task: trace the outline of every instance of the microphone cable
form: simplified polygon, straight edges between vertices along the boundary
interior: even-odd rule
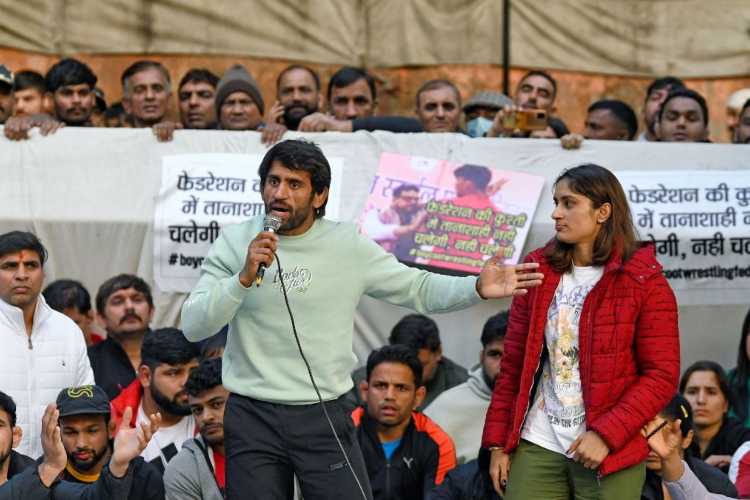
[[[317,396],[320,405],[334,437],[349,469],[361,493],[363,500],[368,500],[367,496],[360,480],[353,468],[348,455],[336,431],[312,372],[311,367],[303,351],[296,327],[294,318],[289,301],[280,260],[276,252],[273,252],[277,265],[282,290],[287,310],[290,318],[294,336],[299,352],[308,372],[309,377]]]

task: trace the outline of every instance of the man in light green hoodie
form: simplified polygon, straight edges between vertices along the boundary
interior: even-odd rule
[[[511,266],[501,265],[498,255],[489,260],[478,278],[442,276],[404,266],[374,242],[359,234],[354,224],[333,222],[323,218],[330,184],[330,166],[319,148],[310,142],[289,139],[270,148],[258,169],[266,212],[280,218],[282,222],[276,234],[263,230],[263,216],[224,229],[205,258],[200,279],[182,308],[182,324],[186,338],[197,342],[229,323],[229,335],[223,360],[222,383],[231,392],[224,415],[228,499],[244,498],[250,492],[262,492],[264,499],[291,499],[294,473],[298,477],[305,500],[372,498],[365,468],[344,397],[352,385],[350,373],[356,361],[352,351],[353,319],[359,299],[364,294],[425,313],[447,312],[471,306],[482,300],[521,294],[542,281],[534,263]],[[348,458],[341,453],[321,408],[293,333],[293,323],[329,416]],[[255,286],[261,264],[267,268],[262,286]],[[288,316],[285,299],[286,295],[295,319]]]

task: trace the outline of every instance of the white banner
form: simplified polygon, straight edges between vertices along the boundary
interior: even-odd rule
[[[29,229],[39,236],[50,252],[45,267],[46,282],[65,277],[80,280],[93,295],[105,280],[122,272],[135,273],[153,284],[161,266],[155,266],[155,210],[162,178],[163,159],[168,156],[197,157],[206,153],[243,155],[242,172],[253,178],[257,160],[248,159],[267,152],[257,132],[204,131],[186,130],[176,132],[173,142],[157,143],[150,129],[107,129],[68,127],[44,138],[34,129],[28,141],[13,142],[0,137],[0,200],[0,232]],[[545,244],[554,234],[552,184],[563,169],[586,163],[601,164],[621,177],[626,194],[631,187],[626,177],[631,172],[661,172],[662,180],[642,188],[657,188],[660,181],[668,188],[697,187],[692,181],[699,172],[717,180],[704,187],[717,187],[725,172],[747,175],[750,149],[747,145],[692,143],[660,143],[613,141],[585,141],[579,150],[563,150],[557,140],[469,138],[460,134],[396,134],[376,132],[301,134],[289,132],[289,137],[313,139],[328,158],[341,158],[345,171],[340,186],[340,220],[355,221],[363,211],[383,153],[388,152],[489,166],[494,169],[518,171],[546,178],[524,249],[524,254]],[[727,287],[709,288],[709,280],[699,279],[672,281],[680,308],[680,332],[684,367],[699,359],[716,359],[728,368],[735,363],[739,334],[748,306],[748,288],[734,289],[744,278],[726,282]],[[509,301],[487,301],[467,310],[436,315],[445,354],[466,367],[476,363],[476,352],[480,347],[478,336],[487,317],[509,305]],[[362,298],[355,323],[354,351],[363,362],[372,349],[385,343],[392,326],[408,311],[371,298]],[[177,325],[185,293],[154,288],[154,327]],[[674,231],[687,258],[679,267],[695,268],[690,238],[712,237],[716,230],[688,234],[685,227],[653,236],[662,240]],[[181,217],[162,225],[162,239],[168,225],[190,223],[191,217]],[[172,175],[173,192],[183,168],[182,164]],[[180,214],[182,200],[176,199],[171,214]],[[731,241],[725,240],[725,258],[731,257]],[[724,231],[720,229],[725,238],[748,236]],[[235,174],[215,171],[213,175],[234,178]],[[729,205],[718,206],[710,212],[726,211]],[[668,270],[674,264],[659,255]],[[739,224],[741,206],[734,206]],[[731,189],[748,183],[726,184]],[[686,181],[682,186],[673,184],[672,180]],[[205,192],[194,196],[210,200]],[[633,205],[636,214],[644,209]],[[187,256],[203,256],[198,251]]]
[[[635,223],[642,239],[654,241],[659,260],[670,283],[675,290],[693,289],[714,290],[750,289],[750,171],[630,171],[617,173],[631,206]]]
[[[198,280],[201,265],[211,245],[218,236],[221,228],[228,224],[239,223],[252,217],[265,214],[258,171],[263,155],[222,154],[188,154],[165,156],[162,161],[162,182],[155,208],[154,229],[154,277],[158,287],[167,292],[189,292]],[[329,158],[332,174],[331,187],[325,214],[329,218],[336,220],[339,216],[342,158]]]

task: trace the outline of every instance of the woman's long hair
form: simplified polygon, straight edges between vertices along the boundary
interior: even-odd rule
[[[743,322],[738,352],[737,364],[731,380],[731,385],[732,391],[735,397],[733,408],[734,413],[743,423],[747,421],[748,417],[750,401],[750,396],[748,393],[748,377],[750,374],[750,361],[747,354],[747,338],[750,333],[750,310],[748,310]]]
[[[592,265],[605,265],[616,250],[621,253],[623,262],[629,259],[638,247],[638,241],[629,206],[623,188],[614,174],[605,168],[595,164],[584,164],[564,171],[556,180],[554,186],[565,180],[572,191],[591,200],[594,210],[606,203],[610,203],[612,208],[610,216],[603,224],[594,242]],[[559,273],[571,271],[573,263],[574,245],[556,240],[546,249],[545,256],[553,269]]]

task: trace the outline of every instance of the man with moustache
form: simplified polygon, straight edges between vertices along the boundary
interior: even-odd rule
[[[6,137],[13,140],[21,140],[28,139],[28,132],[35,127],[39,127],[42,135],[47,135],[55,132],[63,126],[78,126],[87,127],[94,126],[91,119],[96,103],[94,92],[97,81],[97,77],[88,65],[76,59],[66,58],[61,60],[50,68],[45,76],[47,94],[51,99],[54,112],[52,117],[45,113],[14,117],[8,120],[5,132]]]
[[[225,406],[229,393],[223,386],[221,380],[221,358],[211,358],[202,360],[198,367],[192,370],[185,387],[188,393],[188,401],[201,435],[184,443],[181,451],[171,460],[164,473],[164,481],[168,500],[223,500],[225,488],[225,456],[223,418]]]
[[[217,120],[214,108],[214,99],[219,79],[215,74],[206,69],[191,69],[182,78],[178,86],[178,96],[181,126],[186,129],[212,129],[216,127]]]
[[[357,436],[366,464],[375,500],[417,499],[423,498],[437,486],[441,484],[447,472],[456,466],[456,456],[453,441],[439,426],[424,414],[415,411],[425,396],[425,389],[422,383],[422,365],[413,350],[404,345],[389,345],[371,353],[367,362],[367,380],[361,383],[359,388],[365,405],[354,410],[352,418],[357,428]]]
[[[98,79],[88,65],[75,59],[69,58],[60,61],[50,68],[45,77],[47,92],[51,94],[55,117],[68,126],[92,126],[91,118],[96,102],[94,91]]]
[[[294,473],[299,477],[303,496],[308,500],[340,498],[371,498],[361,454],[346,412],[349,408],[347,393],[352,387],[350,373],[356,360],[352,353],[352,323],[357,304],[363,294],[425,313],[450,311],[468,307],[482,300],[521,294],[542,281],[535,264],[501,265],[497,254],[477,277],[448,277],[404,266],[369,238],[360,234],[354,224],[333,222],[324,218],[331,177],[330,165],[318,146],[304,140],[286,140],[270,148],[259,167],[261,193],[267,212],[282,220],[277,234],[264,230],[262,215],[223,229],[206,256],[198,283],[183,306],[181,321],[187,338],[197,342],[230,324],[222,380],[230,393],[224,417],[227,464],[227,498],[241,498],[249,491],[264,491],[265,498],[286,499],[291,495]],[[331,429],[305,371],[289,321],[281,287],[282,278],[295,316],[305,318],[296,325],[322,397],[351,464],[346,466],[339,446],[331,437]],[[264,280],[259,280],[259,265],[267,266]],[[336,262],[336,272],[330,272],[332,262]],[[355,481],[352,469],[363,482]]]
[[[272,111],[272,116],[275,121],[279,121],[290,130],[297,130],[299,125],[303,118],[316,112],[323,106],[323,99],[320,91],[321,89],[320,78],[316,72],[306,66],[298,65],[292,65],[282,70],[277,79],[277,102]]]
[[[112,442],[116,428],[112,420],[109,400],[102,388],[95,385],[62,389],[56,400],[62,441],[68,460],[66,467],[60,475],[60,479],[73,483],[92,484],[98,480],[104,467],[109,463],[113,453]],[[160,474],[155,466],[144,461],[143,457],[137,457],[131,461],[130,468],[133,475],[133,483],[127,500],[164,500],[164,485]]]
[[[223,75],[217,87],[215,102],[215,113],[219,120],[220,128],[226,130],[257,130],[263,125],[263,115],[265,111],[265,105],[257,82],[244,66],[238,64],[231,67]]]
[[[196,129],[201,130],[217,128],[217,118],[214,106],[214,100],[219,79],[211,70],[194,68],[188,71],[179,82],[178,89],[178,104],[180,115],[180,122],[162,121],[154,125],[152,129],[159,142],[167,142],[173,139],[174,129]]]
[[[90,348],[88,352],[97,385],[103,388],[112,400],[135,379],[137,370],[141,363],[141,353],[142,343],[154,313],[153,300],[150,287],[143,279],[131,274],[120,274],[109,279],[100,286],[95,299],[98,320],[106,328],[108,338]]]
[[[176,456],[184,442],[192,438],[197,431],[196,422],[189,405],[185,385],[191,370],[197,366],[198,347],[186,340],[180,330],[173,328],[163,328],[148,332],[144,337],[141,353],[141,362],[138,368],[138,377],[112,401],[112,419],[118,427],[127,407],[133,408],[130,425],[135,426],[147,421],[147,416],[159,412],[162,417],[161,426],[141,454],[144,459],[157,467],[162,474],[170,460]]]

